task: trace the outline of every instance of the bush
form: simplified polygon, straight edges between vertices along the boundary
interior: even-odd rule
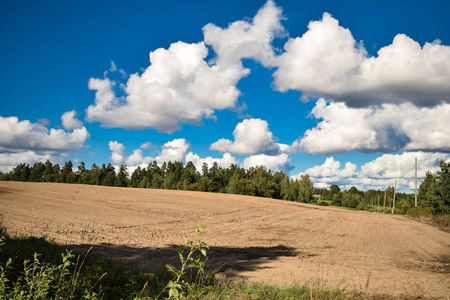
[[[366,210],[366,208],[367,208],[365,203],[364,202],[360,202],[356,208],[358,210]]]
[[[400,214],[406,214],[407,212],[411,207],[411,206],[406,200],[402,200],[398,202],[395,207],[395,213]]]
[[[448,214],[443,214],[439,215],[434,215],[433,217],[433,221],[434,223],[439,225],[443,227],[450,227],[450,215]]]
[[[415,207],[408,209],[407,214],[412,217],[421,217],[419,216],[430,217],[432,214],[432,209],[429,207]]]
[[[329,206],[329,203],[325,201],[319,201],[317,204],[321,206]]]

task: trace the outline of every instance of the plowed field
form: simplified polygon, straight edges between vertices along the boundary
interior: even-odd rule
[[[103,187],[96,186],[42,183],[0,182],[0,212],[3,216],[3,224],[11,234],[45,236],[65,245],[95,245],[94,249],[114,258],[126,260],[150,271],[156,271],[167,263],[175,263],[177,255],[175,245],[179,244],[185,236],[192,237],[199,223],[207,226],[203,238],[211,247],[206,264],[224,278],[285,284],[297,282],[315,286],[336,287],[368,294],[407,295],[418,297],[439,297],[450,296],[450,234],[428,225],[404,217],[323,207],[270,199],[233,195],[178,191]]]

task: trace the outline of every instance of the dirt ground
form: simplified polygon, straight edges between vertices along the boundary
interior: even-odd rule
[[[66,245],[94,245],[94,249],[114,258],[125,260],[149,271],[157,271],[167,263],[175,264],[177,258],[176,247],[186,235],[192,239],[199,222],[207,227],[202,238],[212,247],[208,255],[207,266],[222,278],[283,284],[300,283],[318,287],[339,288],[367,294],[402,295],[443,298],[450,295],[450,234],[429,225],[411,220],[405,217],[347,210],[246,196],[178,191],[122,188],[46,183],[0,182],[0,213],[3,217],[3,224],[11,234],[44,236]]]

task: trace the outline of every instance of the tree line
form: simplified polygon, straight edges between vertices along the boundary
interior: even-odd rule
[[[145,168],[138,166],[130,177],[126,165],[120,165],[117,172],[112,164],[98,166],[94,163],[90,169],[86,168],[85,163],[81,162],[74,172],[72,161],[65,162],[62,168],[57,164],[52,164],[48,159],[45,163],[39,162],[32,165],[26,164],[20,164],[7,173],[0,173],[0,180],[7,181],[50,182],[125,187],[163,189],[238,194],[271,198],[310,203],[315,201],[313,194],[316,190],[311,179],[308,175],[303,175],[298,179],[290,179],[288,175],[281,171],[275,172],[269,170],[264,166],[253,167],[246,169],[233,164],[228,168],[223,168],[214,162],[210,168],[205,162],[199,172],[191,161],[183,165],[181,161],[163,163],[160,167],[155,160]]]
[[[320,189],[320,199],[319,204],[333,205],[365,210],[375,209],[373,207],[385,206],[390,209],[393,205],[394,191],[394,186],[388,186],[385,191],[370,189],[366,191],[360,191],[353,187],[348,190],[341,191],[338,185],[334,184],[327,189]],[[442,159],[438,165],[439,169],[436,173],[427,172],[425,177],[418,189],[418,207],[427,209],[433,215],[450,214],[450,162],[446,163]],[[411,209],[415,207],[415,195],[410,193],[402,193],[397,191],[395,194],[396,201],[395,208],[396,213],[405,214]],[[384,199],[386,195],[386,203]]]
[[[392,207],[394,195],[394,187],[390,186],[384,191],[371,189],[364,191],[359,190],[355,187],[342,191],[338,185],[334,184],[324,189],[314,188],[311,178],[307,175],[301,175],[299,179],[293,179],[281,171],[275,172],[268,170],[264,165],[245,169],[234,164],[227,168],[222,168],[216,162],[210,167],[205,162],[199,172],[191,161],[184,165],[181,161],[163,163],[160,167],[155,160],[145,168],[137,167],[130,177],[126,165],[120,165],[117,170],[110,164],[99,167],[94,163],[90,169],[86,168],[85,163],[81,162],[75,171],[70,160],[61,168],[59,164],[52,164],[48,159],[45,163],[37,162],[31,166],[27,164],[20,164],[7,173],[0,172],[0,181],[17,181],[71,183],[123,187],[165,189],[222,193],[236,194],[271,198],[308,203],[317,203],[323,205],[341,206],[356,209],[369,210],[379,206]],[[427,172],[419,188],[418,195],[418,203],[420,207],[427,208],[434,214],[450,214],[450,163],[440,161],[439,166],[440,170],[435,173]],[[415,205],[414,194],[396,192],[396,212],[404,214]],[[383,201],[386,194],[386,203]]]

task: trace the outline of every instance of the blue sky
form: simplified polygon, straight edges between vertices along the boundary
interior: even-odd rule
[[[126,164],[131,172],[138,165],[145,166],[150,161],[193,160],[196,165],[216,161],[226,168],[231,162],[247,167],[263,163],[273,170],[282,170],[294,177],[306,172],[312,177],[316,186],[325,187],[337,182],[343,189],[351,187],[383,189],[398,179],[401,190],[413,189],[412,171],[415,156],[419,158],[419,178],[428,170],[435,171],[439,159],[449,159],[450,83],[450,3],[446,1],[244,1],[7,1],[0,2],[0,67],[3,73],[0,88],[3,93],[0,104],[0,171],[6,171],[21,162],[32,163],[48,159],[60,163],[69,159],[76,162]]]

